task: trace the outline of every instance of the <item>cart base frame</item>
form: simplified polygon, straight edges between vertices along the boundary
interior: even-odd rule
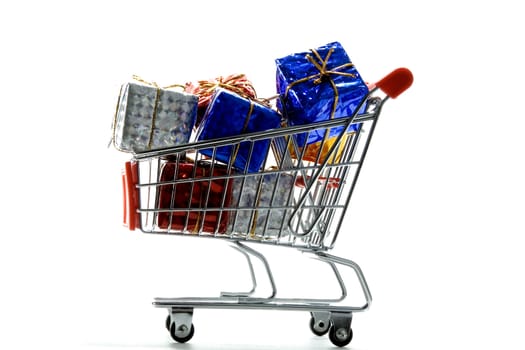
[[[353,313],[367,310],[370,306],[372,299],[370,291],[361,268],[353,261],[335,256],[322,251],[304,251],[313,255],[317,259],[330,265],[341,287],[341,296],[336,299],[316,299],[282,298],[276,297],[276,289],[269,263],[264,255],[250,247],[235,240],[231,246],[246,256],[252,279],[253,287],[248,293],[222,293],[220,297],[193,297],[171,298],[155,298],[153,304],[156,308],[164,308],[168,310],[168,315],[166,321],[166,327],[175,341],[182,343],[189,341],[194,335],[194,326],[192,322],[194,309],[198,308],[207,309],[248,309],[302,311],[309,312],[311,316],[310,327],[313,333],[319,336],[329,334],[330,341],[337,346],[345,346],[350,342],[353,336],[351,325]],[[338,265],[350,268],[354,271],[358,279],[366,301],[364,305],[358,306],[349,306],[342,303],[347,295],[345,284],[339,272]],[[265,266],[272,289],[272,294],[266,298],[249,296],[254,293],[257,286],[252,263],[250,256],[258,258]]]

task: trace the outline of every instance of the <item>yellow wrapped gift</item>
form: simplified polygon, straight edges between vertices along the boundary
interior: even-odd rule
[[[274,139],[272,146],[273,152],[276,159],[279,164],[283,163],[285,167],[288,166],[293,166],[296,162],[292,161],[301,158],[302,161],[307,161],[317,163],[323,163],[327,158],[328,154],[332,148],[336,148],[328,159],[328,164],[336,164],[340,162],[347,144],[355,133],[355,131],[354,131],[343,134],[343,135],[337,144],[338,136],[334,136],[305,146],[306,147],[300,147],[287,136]]]

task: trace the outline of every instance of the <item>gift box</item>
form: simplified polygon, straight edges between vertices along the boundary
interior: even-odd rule
[[[352,116],[361,105],[369,90],[341,44],[336,41],[306,52],[295,53],[275,60],[276,66],[276,80],[277,92],[282,96],[282,100],[277,100],[277,107],[287,119],[289,125],[300,125],[337,118]],[[324,138],[324,132],[320,133],[313,132],[309,134],[300,134],[296,136],[297,142],[301,145],[317,142]],[[339,127],[330,131],[330,137],[337,135],[343,128]]]
[[[122,85],[113,127],[113,143],[118,150],[128,152],[140,152],[171,147],[188,142],[195,123],[197,109],[198,97],[189,93],[166,89],[143,83],[130,82]]]
[[[245,74],[232,74],[227,76],[220,76],[212,79],[204,80],[199,80],[195,82],[187,82],[185,85],[185,91],[192,94],[197,95],[199,99],[198,102],[197,117],[195,125],[197,127],[199,126],[202,120],[213,95],[217,88],[223,88],[234,92],[246,98],[253,99],[257,98],[255,89],[251,81],[247,78]]]
[[[294,165],[293,159],[300,159],[303,161],[318,163],[322,163],[327,160],[328,164],[336,164],[340,162],[347,143],[356,132],[351,132],[349,133],[344,133],[339,143],[336,143],[338,137],[336,136],[301,147],[298,147],[297,144],[290,142],[288,137],[277,137],[272,142],[272,150],[278,164],[283,164],[283,167],[292,168]],[[336,148],[328,159],[328,153],[329,153],[332,148]]]
[[[197,163],[169,162],[165,163],[161,170],[158,203],[159,212],[157,218],[157,224],[159,228],[177,231],[198,233],[202,232],[211,233],[225,233],[229,218],[229,211],[220,209],[229,205],[231,200],[232,180],[227,178],[216,178],[220,176],[228,175],[225,167],[219,165],[201,161]]]
[[[272,140],[272,150],[277,162],[287,168],[295,167],[294,159],[300,159],[306,161],[317,163],[322,163],[326,161],[330,164],[336,164],[340,162],[348,143],[356,133],[355,131],[344,132],[339,142],[337,142],[339,135],[332,136],[322,140],[302,147],[296,142],[292,142],[287,136],[277,137]],[[359,130],[362,124],[357,124],[352,126],[351,130]],[[328,155],[332,148],[335,148],[329,157]]]
[[[281,231],[281,236],[289,233],[288,225],[288,221],[291,211],[284,208],[285,207],[293,208],[293,198],[294,178],[292,175],[284,173],[270,173],[262,175],[247,176],[243,178],[235,178],[233,181],[231,207],[239,210],[232,211],[228,228],[229,232],[269,238],[278,236]]]
[[[280,127],[281,117],[278,112],[267,106],[241,96],[228,90],[220,88],[215,92],[201,124],[197,131],[197,141],[236,136],[247,133],[263,131]],[[228,164],[231,163],[238,170],[242,172],[258,172],[265,161],[269,148],[270,140],[244,141],[236,145],[219,146],[215,150],[215,160]],[[214,149],[201,149],[199,152],[209,157],[213,157]]]

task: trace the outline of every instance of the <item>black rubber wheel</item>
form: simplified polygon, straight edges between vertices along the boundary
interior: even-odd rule
[[[335,345],[339,347],[343,347],[349,344],[351,341],[353,337],[353,332],[351,328],[347,331],[346,329],[342,328],[336,329],[333,325],[330,329],[329,334],[329,338],[331,342]]]
[[[171,317],[169,314],[166,319],[165,325],[167,330],[170,331],[171,321]]]
[[[310,322],[310,328],[313,333],[318,336],[323,336],[329,332],[330,328],[330,322],[320,321],[316,326],[314,317],[311,317]]]
[[[194,333],[194,326],[192,323],[191,325],[189,333],[184,337],[179,337],[175,334],[176,332],[176,325],[174,324],[172,324],[170,330],[170,334],[173,339],[177,342],[180,343],[184,343],[188,341],[193,337]]]

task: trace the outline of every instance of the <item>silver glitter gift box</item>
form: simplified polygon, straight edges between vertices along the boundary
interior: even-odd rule
[[[198,96],[186,93],[141,83],[130,82],[122,85],[113,127],[113,139],[114,145],[118,150],[128,152],[140,152],[171,147],[188,142],[196,119]]]
[[[293,197],[294,179],[292,175],[284,173],[268,173],[270,174],[248,176],[241,178],[234,178],[232,186],[232,198],[230,207],[239,209],[231,212],[229,225],[228,229],[230,233],[237,233],[243,235],[250,235],[262,238],[274,238],[279,235],[283,236],[289,233],[287,223],[291,210],[285,208],[293,208]]]

